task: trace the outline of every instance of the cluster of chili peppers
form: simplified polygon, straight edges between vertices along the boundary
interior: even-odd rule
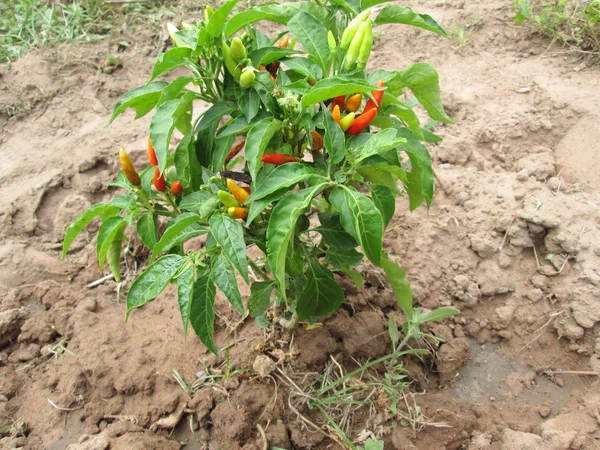
[[[343,131],[351,135],[356,135],[362,132],[372,121],[376,115],[380,107],[384,92],[383,89],[372,91],[373,99],[369,98],[365,105],[361,114],[355,115],[363,101],[362,94],[354,94],[349,97],[341,96],[334,98],[331,104],[332,111],[331,113],[333,118]],[[384,88],[384,82],[380,79],[376,84],[377,87]],[[343,118],[341,113],[344,109],[349,112]]]
[[[217,193],[218,198],[227,209],[228,215],[235,219],[242,219],[246,217],[246,208],[242,206],[246,202],[250,195],[250,189],[245,187],[241,187],[231,179],[227,179],[226,182],[229,192],[220,189]]]

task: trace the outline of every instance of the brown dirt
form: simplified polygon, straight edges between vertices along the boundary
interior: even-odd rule
[[[599,138],[600,72],[511,23],[510,0],[449,0],[412,6],[435,17],[449,30],[460,24],[478,23],[463,47],[411,28],[385,27],[370,66],[397,69],[417,61],[428,61],[439,70],[445,106],[458,125],[434,128],[445,140],[431,149],[439,182],[431,210],[410,213],[403,198],[385,242],[388,252],[408,271],[417,303],[424,309],[453,305],[461,310],[459,317],[426,329],[447,343],[429,342],[436,355],[403,362],[413,385],[413,421],[392,421],[383,409],[355,416],[352,439],[365,430],[385,439],[387,449],[600,449],[598,376],[582,374],[600,372],[600,177],[598,169]],[[100,70],[107,53],[106,45],[64,48],[27,55],[0,77],[0,219],[3,225],[0,246],[0,417],[16,431],[0,441],[2,448],[53,449],[159,449],[194,448],[263,449],[265,441],[282,448],[340,448],[340,444],[307,427],[288,405],[291,381],[304,388],[334,359],[346,368],[392,351],[386,328],[388,314],[401,319],[390,290],[371,266],[361,267],[368,284],[359,292],[347,286],[348,298],[342,309],[323,320],[323,328],[273,340],[219,299],[217,341],[220,346],[231,344],[228,361],[210,356],[196,338],[185,343],[172,287],[124,323],[123,295],[145,258],[135,250],[127,259],[129,270],[119,297],[112,281],[89,290],[85,285],[102,277],[96,263],[92,229],[77,240],[66,262],[59,259],[63,228],[89,204],[109,199],[115,192],[106,185],[116,175],[116,150],[124,145],[142,164],[148,119],[133,121],[130,113],[104,130],[115,101],[126,91],[148,80],[157,37],[127,36],[132,45],[123,54],[124,67],[109,74]],[[174,380],[173,368],[190,384],[209,373],[225,375],[227,366],[232,372],[190,395]],[[255,358],[263,352],[277,362],[277,370],[260,378],[252,368]],[[299,412],[313,422],[323,423],[323,417],[303,406]]]

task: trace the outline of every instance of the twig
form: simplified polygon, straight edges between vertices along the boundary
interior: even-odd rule
[[[508,235],[510,228],[516,219],[518,217],[515,215],[511,221],[508,226],[501,244],[498,248],[498,251],[502,251],[504,245],[505,245]]]
[[[550,376],[562,374],[578,375],[585,376],[600,376],[600,372],[584,371],[572,371],[566,370],[568,371],[545,371],[544,373]]]
[[[535,245],[533,245],[533,250],[536,261],[537,268],[541,267],[540,266],[540,265],[536,249]]]
[[[113,274],[109,274],[93,282],[88,284],[86,287],[90,289],[102,284],[106,281],[107,281],[113,278]]]
[[[260,424],[257,424],[257,428],[263,440],[263,443],[262,450],[268,450],[268,441],[265,432]]]

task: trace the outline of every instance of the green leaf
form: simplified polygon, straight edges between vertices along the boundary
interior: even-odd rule
[[[134,89],[125,94],[115,105],[114,111],[107,125],[107,126],[111,124],[117,116],[119,116],[126,108],[134,108],[136,113],[135,115],[135,119],[142,117],[152,110],[160,99],[163,89],[169,84],[160,80]]]
[[[226,158],[231,149],[235,139],[235,135],[230,135],[226,136],[218,136],[215,143],[215,150],[213,154],[212,161],[210,167],[216,172],[221,171],[224,167]]]
[[[214,259],[212,264],[214,280],[217,286],[225,296],[233,307],[239,311],[243,316],[245,313],[244,308],[233,268],[230,262],[224,254],[220,253]]]
[[[387,186],[376,184],[368,185],[368,187],[371,191],[371,196],[375,205],[380,212],[383,218],[384,228],[387,227],[394,215],[395,211],[395,197],[391,190]]]
[[[371,136],[360,150],[359,156],[355,162],[359,162],[369,157],[387,150],[395,148],[402,144],[407,142],[405,138],[397,137],[397,131],[392,128],[388,128],[371,135]]]
[[[459,313],[457,309],[449,307],[441,307],[434,310],[424,314],[421,314],[414,319],[420,324],[427,322],[440,321],[450,317],[452,317]]]
[[[252,282],[250,296],[248,300],[248,310],[251,317],[257,317],[263,314],[266,310],[270,302],[271,293],[276,284],[272,281]]]
[[[268,206],[281,198],[288,192],[288,188],[284,188],[276,191],[261,199],[252,202],[247,213],[246,224],[249,226],[258,215]]]
[[[181,115],[185,113],[195,96],[194,92],[189,92],[179,98],[165,102],[158,107],[151,120],[150,127],[150,138],[153,144],[161,172],[165,170],[167,163],[168,150],[172,134],[175,128],[176,123]]]
[[[265,66],[271,62],[279,60],[284,57],[295,54],[302,53],[301,51],[288,48],[272,47],[263,47],[255,50],[249,53],[248,58],[253,62],[253,67],[258,67],[261,65]]]
[[[394,99],[394,103],[385,108],[385,112],[388,114],[394,114],[399,118],[406,123],[406,124],[417,137],[422,140],[424,139],[423,133],[421,129],[419,120],[415,112],[410,108],[403,103],[398,100],[394,97],[391,97]]]
[[[111,200],[110,204],[115,206],[122,210],[132,210],[136,208],[136,203],[132,193],[128,195],[120,195],[115,197]]]
[[[323,261],[326,264],[330,264],[333,270],[337,270],[348,269],[357,265],[362,261],[363,255],[354,249],[344,250],[339,250],[334,247],[331,247],[326,250],[325,257]]]
[[[333,118],[329,110],[322,103],[322,108],[324,120],[323,124],[325,132],[324,135],[324,145],[333,163],[336,164],[340,163],[344,158],[346,154],[345,136],[343,131]]]
[[[382,250],[383,230],[383,220],[381,214],[374,204],[371,199],[367,197],[355,190],[345,186],[335,188],[332,192],[329,199],[332,204],[340,213],[341,223],[345,230],[355,238],[359,243],[368,259],[376,266],[380,266]]]
[[[437,71],[431,66],[425,63],[416,63],[399,72],[403,85],[409,88],[429,114],[431,118],[445,123],[452,124],[456,123],[445,113],[440,95],[439,78]]]
[[[323,190],[326,184],[321,184],[316,186],[289,193],[279,201],[272,211],[269,221],[267,231],[268,261],[275,280],[285,301],[286,297],[285,266],[287,252],[290,241],[294,233],[295,226],[299,216],[309,207],[313,197]]]
[[[375,24],[378,25],[393,23],[405,24],[431,31],[448,38],[448,36],[439,24],[430,16],[426,14],[417,14],[409,8],[395,5],[389,5],[382,9],[375,20]]]
[[[191,48],[185,47],[174,47],[164,53],[160,54],[153,68],[150,82],[159,76],[178,67],[185,65],[190,62],[190,57],[192,53]]]
[[[348,275],[352,280],[357,290],[360,290],[362,286],[363,282],[363,278],[360,272],[350,269],[344,269],[339,271],[344,273]]]
[[[266,118],[266,113],[260,109],[258,113],[252,120],[248,121],[244,115],[240,115],[231,121],[226,125],[219,130],[218,137],[223,137],[233,135],[237,135],[245,133],[250,130],[253,126],[261,120]]]
[[[340,214],[320,214],[319,217],[321,225],[313,230],[320,233],[327,244],[337,250],[344,251],[353,249],[359,245],[354,238],[343,229],[340,220]]]
[[[395,172],[402,172],[405,180],[406,179],[406,175],[402,169],[395,166],[384,164],[381,166],[376,167],[370,166],[368,162],[371,159],[368,159],[366,164],[357,168],[357,172],[367,180],[376,183],[383,185],[390,189],[395,195],[403,195],[398,186],[398,178]]]
[[[364,450],[384,450],[384,441],[376,440],[369,438],[365,443]]]
[[[246,202],[248,204],[265,197],[283,188],[293,186],[314,176],[313,170],[309,166],[299,163],[289,163],[277,167],[264,179],[252,193]]]
[[[247,259],[243,228],[241,224],[227,214],[218,214],[212,216],[209,222],[211,233],[215,240],[222,248],[225,254],[229,260],[238,270],[243,279],[249,284]]]
[[[89,208],[81,214],[66,228],[63,243],[62,258],[64,259],[71,244],[83,229],[94,219],[99,216],[103,219],[119,213],[120,208],[116,206],[102,203],[98,203]]]
[[[317,65],[308,59],[300,57],[293,57],[289,58],[281,59],[281,63],[286,66],[290,69],[310,79],[317,81],[321,79],[323,75],[322,69]]]
[[[180,96],[185,87],[190,83],[194,81],[194,77],[178,77],[162,90],[160,99],[156,106],[158,106],[166,101],[172,100]]]
[[[284,25],[300,11],[307,11],[319,19],[324,20],[328,17],[329,13],[328,9],[314,4],[308,1],[300,1],[300,2],[277,4],[271,4],[255,7],[239,13],[232,17],[228,22],[225,28],[225,36],[229,37],[239,30],[253,23],[263,20],[267,20]]]
[[[245,94],[241,96],[238,100],[239,105],[242,112],[248,121],[251,121],[258,113],[260,105],[260,97],[258,93],[253,89],[249,89]]]
[[[216,290],[210,269],[198,274],[194,284],[192,304],[191,305],[189,319],[196,334],[207,348],[218,356],[218,350],[214,341],[214,323],[215,319],[214,304],[216,294]]]
[[[146,212],[141,215],[138,219],[136,225],[136,231],[143,243],[148,249],[152,250],[158,241],[157,230],[156,218],[151,212]]]
[[[195,267],[193,265],[189,265],[181,272],[176,281],[178,292],[178,303],[183,325],[184,337],[184,342],[187,338],[187,332],[193,298],[194,290]]]
[[[212,194],[205,190],[197,191],[185,196],[180,202],[178,206],[180,210],[189,211],[198,211],[204,203]]]
[[[308,52],[310,59],[320,66],[324,73],[328,72],[331,59],[331,53],[328,45],[327,30],[321,21],[312,15],[306,12],[300,12],[288,21],[287,25],[290,32],[299,41],[306,52]]]
[[[169,227],[165,229],[164,233],[154,247],[152,253],[151,261],[154,261],[162,252],[171,247],[173,242],[177,239],[182,231],[192,224],[197,222],[201,219],[199,215],[191,212],[187,212],[178,216],[170,222]]]
[[[344,299],[344,292],[335,280],[332,272],[320,264],[316,259],[312,257],[308,259],[308,270],[306,276],[306,283],[297,301],[296,310],[300,320],[305,320],[325,315],[335,311],[342,303]]]
[[[388,333],[392,342],[394,346],[399,342],[400,337],[396,321],[393,315],[390,314],[388,317]]]
[[[415,209],[425,200],[429,208],[434,194],[435,182],[431,156],[425,146],[413,135],[411,131],[405,128],[396,128],[399,134],[407,139],[407,143],[403,145],[403,149],[409,156],[411,163],[411,171],[406,173],[407,180],[405,184],[409,198],[411,211]]]
[[[227,17],[231,11],[233,7],[237,4],[238,0],[231,0],[225,3],[216,10],[211,17],[207,25],[207,28],[210,34],[215,38],[221,36],[224,30]]]
[[[178,179],[183,185],[186,192],[190,192],[198,189],[201,184],[201,166],[196,155],[195,143],[191,134],[189,134],[184,136],[176,148],[174,156],[174,162]]]
[[[98,262],[101,269],[103,268],[106,254],[112,241],[116,239],[120,241],[122,239],[124,231],[128,223],[122,218],[118,216],[112,216],[103,220],[98,233],[97,242],[97,250]]]
[[[223,117],[230,114],[237,109],[236,105],[231,102],[226,101],[213,104],[203,115],[201,119],[198,123],[193,133],[200,133],[204,131],[212,129]]]
[[[252,178],[253,186],[256,182],[257,174],[262,164],[262,157],[270,141],[274,135],[281,127],[281,122],[270,118],[268,118],[259,122],[252,127],[248,133],[245,144],[244,154],[248,164],[248,168]]]
[[[181,268],[187,259],[179,255],[171,254],[162,257],[152,264],[140,275],[136,279],[132,284],[127,295],[127,307],[126,320],[132,310],[139,307],[152,300],[161,293],[175,275]]]
[[[412,320],[413,302],[412,293],[409,282],[406,278],[406,274],[404,270],[400,268],[397,264],[390,260],[385,252],[381,260],[381,265],[391,285],[399,305],[409,320]]]
[[[302,97],[302,106],[305,108],[312,105],[338,96],[359,93],[363,93],[370,92],[379,88],[366,82],[353,78],[339,76],[326,78],[316,82],[310,91]]]

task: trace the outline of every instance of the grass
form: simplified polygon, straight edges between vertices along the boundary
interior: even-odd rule
[[[135,3],[124,2],[118,3],[101,0],[84,0],[61,3],[49,0],[0,0],[0,63],[9,63],[22,56],[30,50],[63,43],[89,43],[99,41],[119,32],[124,24],[131,30],[138,26],[158,28],[163,17],[173,15],[170,5],[163,6],[161,0],[152,0]]]
[[[514,0],[513,8],[517,13],[514,19],[517,24],[524,24],[532,27],[535,31],[540,33],[564,44],[572,51],[588,54],[600,57],[600,0]]]

